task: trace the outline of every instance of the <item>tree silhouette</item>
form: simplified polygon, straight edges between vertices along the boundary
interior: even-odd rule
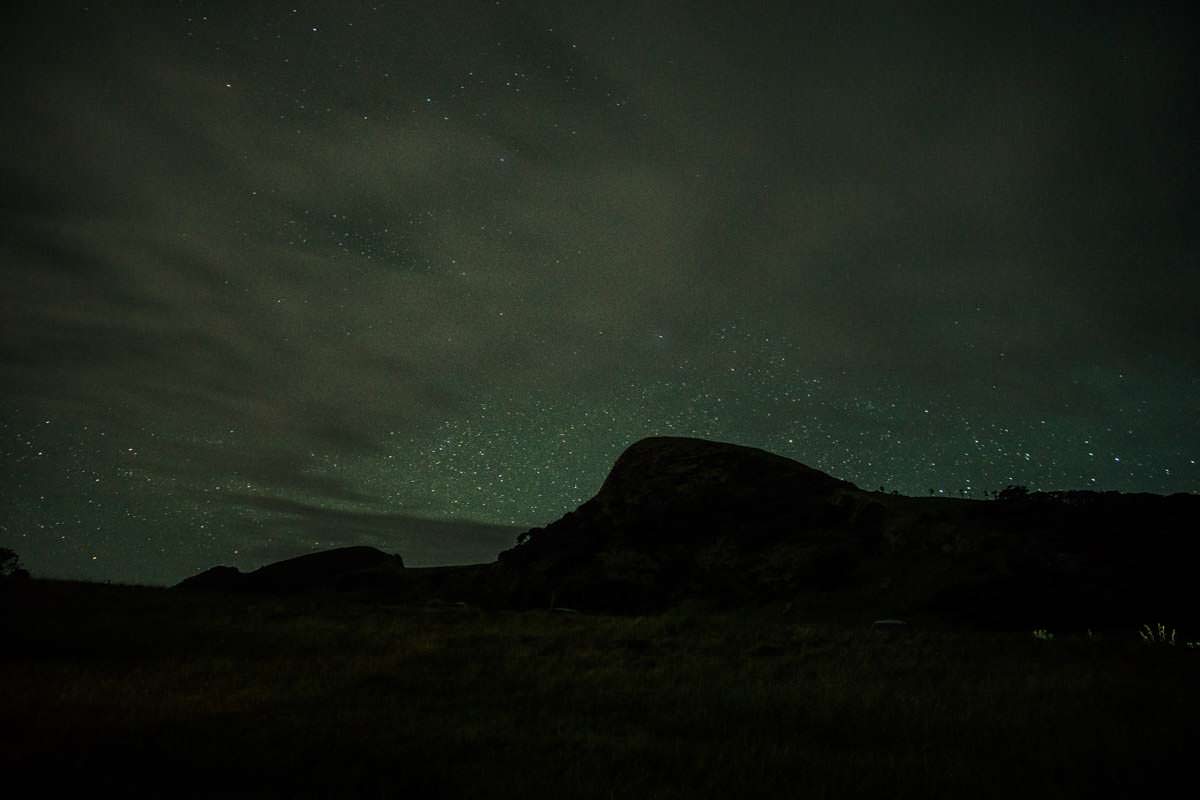
[[[1029,495],[1028,489],[1023,485],[1012,485],[1010,484],[998,492],[995,499],[1003,501],[1013,501],[1026,499]]]
[[[29,572],[21,567],[19,558],[16,552],[7,548],[0,548],[0,581],[6,581],[16,579],[29,578]]]

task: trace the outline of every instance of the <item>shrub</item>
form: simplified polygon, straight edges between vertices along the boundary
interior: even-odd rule
[[[1029,498],[1029,490],[1023,485],[1008,485],[997,493],[995,497],[997,500],[1009,502],[1023,500]]]
[[[5,581],[25,578],[29,578],[29,573],[21,566],[19,558],[16,552],[7,548],[0,548],[0,581]]]

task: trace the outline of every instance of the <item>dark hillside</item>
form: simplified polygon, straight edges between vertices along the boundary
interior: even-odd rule
[[[390,555],[372,547],[354,546],[307,554],[267,565],[248,573],[242,573],[234,567],[218,566],[183,581],[179,587],[190,589],[240,590],[276,592],[367,588],[392,579],[404,568],[402,556]]]
[[[656,613],[681,604],[712,609],[778,606],[815,618],[858,620],[897,616],[995,628],[1022,629],[1048,624],[1079,630],[1107,625],[1135,625],[1153,617],[1200,622],[1191,572],[1200,560],[1200,496],[1080,492],[1029,493],[1011,490],[994,501],[907,497],[867,491],[789,459],[757,449],[696,439],[660,437],[641,440],[622,453],[596,496],[551,524],[527,532],[492,565],[402,570],[399,559],[369,548],[351,548],[279,562],[245,575],[220,567],[186,581],[184,585],[279,591],[303,589],[367,590],[390,599],[467,601],[482,606],[518,608],[562,607],[608,613]]]
[[[782,603],[813,611],[858,612],[865,616],[933,615],[950,621],[1004,627],[1022,627],[1047,621],[1080,628],[1105,622],[1127,624],[1156,614],[1196,620],[1197,603],[1189,575],[1200,557],[1200,497],[1082,492],[1011,494],[994,501],[902,497],[864,490],[788,459],[756,449],[692,439],[652,438],[635,443],[621,456],[596,497],[545,528],[530,531],[525,542],[499,556],[517,604],[555,604],[611,611],[647,611],[691,600],[721,607]]]

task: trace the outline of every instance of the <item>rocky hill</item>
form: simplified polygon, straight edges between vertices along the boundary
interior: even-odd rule
[[[648,613],[685,603],[714,609],[776,605],[812,616],[888,617],[921,616],[988,627],[1056,626],[1066,628],[1141,623],[1158,619],[1200,622],[1193,573],[1200,560],[1200,496],[1070,492],[1040,493],[1008,492],[996,500],[913,498],[868,491],[781,456],[753,448],[690,438],[656,437],[635,442],[619,457],[597,495],[552,524],[528,531],[492,565],[428,569],[379,569],[379,551],[358,582],[405,600],[437,598],[508,607],[562,607],[609,613]],[[288,576],[308,573],[299,566],[314,554],[235,578],[261,587],[296,585]],[[186,583],[229,579],[210,571]],[[344,588],[356,582],[343,576],[332,580]]]
[[[277,592],[308,591],[326,589],[339,590],[362,589],[389,583],[397,578],[404,566],[401,556],[387,554],[373,547],[353,546],[312,553],[270,564],[248,573],[229,566],[217,566],[183,581],[179,588],[198,590],[239,590]]]
[[[1200,497],[1085,492],[1011,493],[992,501],[906,497],[866,491],[794,461],[753,448],[694,439],[662,437],[640,440],[623,453],[596,496],[558,521],[528,533],[517,547],[499,554],[511,602],[635,612],[665,608],[685,601],[721,607],[782,603],[811,612],[868,616],[926,615],[989,626],[1126,624],[1161,617],[1197,619],[1198,604],[1192,574],[1200,559]]]

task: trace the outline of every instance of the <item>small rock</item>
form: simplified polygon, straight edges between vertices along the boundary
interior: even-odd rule
[[[879,619],[872,622],[872,628],[878,630],[904,630],[908,629],[909,623],[903,620],[895,619]]]

